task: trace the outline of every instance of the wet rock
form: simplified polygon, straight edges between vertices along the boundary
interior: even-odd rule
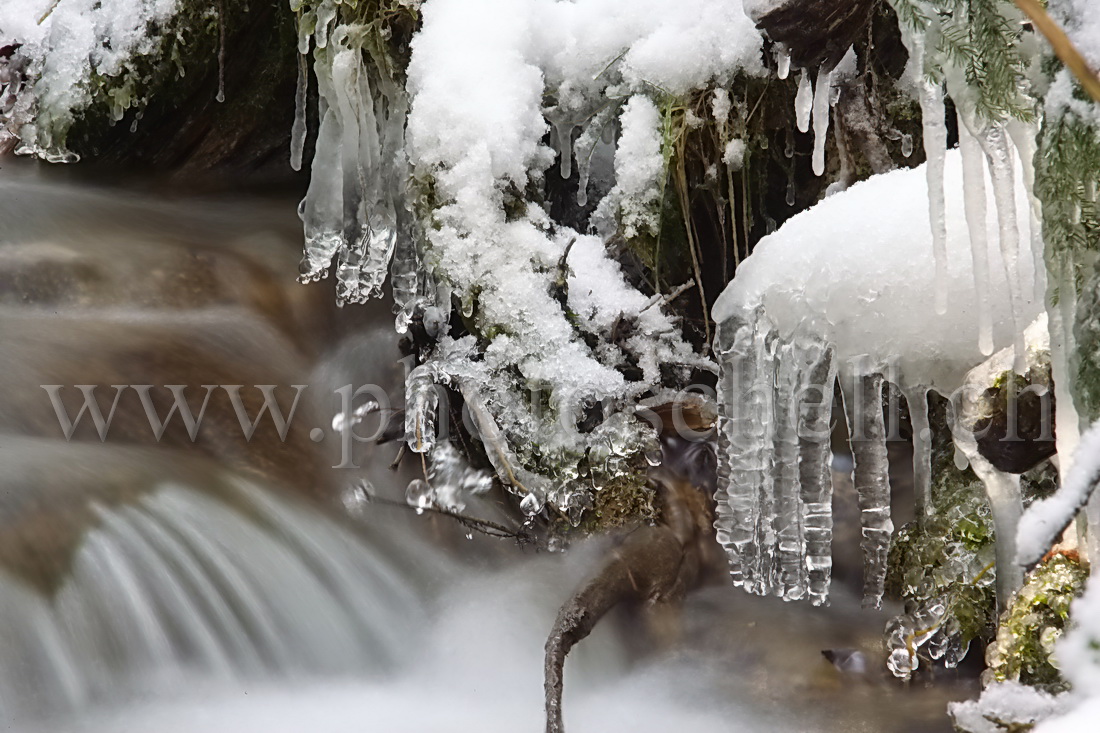
[[[780,4],[769,4],[767,11],[754,16],[757,24],[773,42],[782,44],[790,50],[792,63],[796,67],[815,69],[823,63],[835,64],[866,29],[874,4],[871,0],[788,0]]]
[[[1026,354],[1023,373],[1016,373],[1011,348],[999,352],[969,374],[959,417],[969,431],[973,433],[979,452],[995,469],[1006,473],[1023,474],[1056,453],[1054,425],[1054,392],[1051,371],[1049,344],[1044,315],[1026,331]]]

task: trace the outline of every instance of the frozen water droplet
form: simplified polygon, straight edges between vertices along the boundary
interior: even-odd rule
[[[956,446],[954,450],[954,464],[957,469],[961,471],[966,469],[969,465],[969,461],[965,453]]]
[[[537,497],[533,493],[529,493],[521,500],[520,507],[523,512],[529,516],[532,516],[541,510],[541,504]]]
[[[901,137],[901,151],[904,157],[908,158],[913,154],[913,140],[911,134],[903,134]]]
[[[776,44],[775,50],[777,65],[777,75],[780,80],[788,79],[791,61],[791,57],[788,49],[782,44]]]
[[[371,483],[364,479],[361,480],[346,488],[342,493],[341,498],[341,502],[346,512],[351,516],[360,517],[364,515],[367,504],[369,504],[374,495],[374,489]]]
[[[425,509],[431,508],[433,501],[433,493],[430,486],[422,479],[414,479],[407,484],[406,493],[406,502],[420,513]]]
[[[813,104],[813,92],[809,76],[804,68],[801,73],[795,99],[795,105],[796,123],[800,132],[808,132],[810,124],[811,113]]]

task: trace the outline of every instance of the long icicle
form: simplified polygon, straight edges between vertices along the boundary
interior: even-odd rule
[[[1015,181],[1014,162],[1006,131],[1003,125],[993,123],[978,139],[986,155],[997,213],[1000,250],[1004,266],[1010,298],[1013,328],[1015,335],[1015,353],[1014,368],[1017,373],[1024,373],[1026,356],[1023,338],[1024,324],[1020,322],[1022,309],[1020,279],[1018,259],[1020,246],[1015,197]]]
[[[944,176],[947,136],[943,93],[939,84],[922,77],[919,82],[919,100],[922,112],[924,146],[927,158],[926,169],[930,221],[935,265],[935,302],[936,312],[944,315],[947,311],[947,283],[946,217],[945,210]]]
[[[883,381],[881,374],[872,373],[866,374],[856,373],[845,378],[843,393],[854,463],[854,483],[860,507],[864,561],[864,607],[880,608],[884,586],[889,546],[893,529],[883,413],[881,400]]]
[[[777,544],[778,576],[776,591],[785,600],[797,600],[806,596],[806,581],[805,547],[802,523],[802,505],[799,464],[800,446],[798,436],[798,388],[804,377],[802,372],[803,360],[795,344],[786,343],[779,346],[776,353],[777,369],[775,408],[774,507],[772,521]]]
[[[729,459],[724,476],[720,476],[719,490],[725,501],[719,503],[715,525],[730,559],[731,577],[735,585],[743,585],[751,592],[760,592],[760,566],[761,538],[758,528],[763,511],[761,500],[765,484],[771,478],[773,441],[774,358],[768,351],[768,326],[758,310],[749,321],[723,323],[716,341],[723,374],[719,384],[719,427],[722,450]]]
[[[975,292],[979,310],[979,347],[982,354],[991,355],[994,349],[991,304],[989,298],[990,280],[986,217],[985,164],[981,148],[964,115],[960,112],[958,116],[959,142],[963,173],[964,209],[969,235],[975,283]]]
[[[801,486],[802,518],[805,543],[805,559],[808,576],[808,594],[813,605],[824,605],[828,599],[832,563],[831,550],[833,519],[832,515],[831,420],[836,372],[834,348],[817,342],[802,352],[806,360],[799,391],[803,398],[799,405],[799,477]],[[817,391],[820,396],[819,400],[810,399],[810,393]]]
[[[823,65],[819,68],[814,88],[812,108],[813,116],[814,144],[812,158],[812,168],[815,175],[820,176],[824,174],[825,166],[825,149],[831,113],[832,79],[833,66]]]
[[[931,483],[931,433],[929,421],[928,388],[921,384],[905,392],[913,433],[913,462],[915,513],[918,522],[922,525],[931,514],[932,508]]]

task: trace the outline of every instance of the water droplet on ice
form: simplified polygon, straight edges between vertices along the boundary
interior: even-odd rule
[[[911,135],[907,134],[903,134],[901,138],[901,151],[904,157],[909,158],[913,152],[913,140]]]

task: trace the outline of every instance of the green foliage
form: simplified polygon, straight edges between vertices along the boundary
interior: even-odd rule
[[[1074,332],[1077,347],[1072,363],[1075,367],[1074,372],[1074,395],[1076,406],[1090,421],[1100,419],[1100,269],[1094,269],[1089,278],[1079,288],[1080,292],[1077,303],[1077,317]]]
[[[1042,200],[1044,212],[1043,233],[1050,255],[1060,255],[1068,251],[1096,251],[1100,242],[1100,222],[1096,200],[1097,187],[1100,183],[1100,137],[1096,128],[1072,115],[1060,115],[1046,120],[1040,135],[1039,151],[1036,160],[1036,194]]]
[[[924,73],[934,81],[940,84],[953,69],[961,71],[968,87],[973,93],[974,111],[982,118],[989,121],[1012,119],[1031,121],[1036,117],[1034,103],[1021,91],[1028,64],[1020,47],[1022,33],[1019,12],[1011,0],[891,0],[900,22],[912,32],[924,38],[926,42]]]
[[[1010,606],[1002,616],[996,639],[987,652],[988,669],[986,674],[989,679],[998,681],[1013,680],[1052,692],[1062,691],[1068,687],[1052,659],[1054,645],[1064,632],[1072,601],[1082,592],[1088,574],[1076,559],[1062,555],[1056,555],[1030,572]]]

